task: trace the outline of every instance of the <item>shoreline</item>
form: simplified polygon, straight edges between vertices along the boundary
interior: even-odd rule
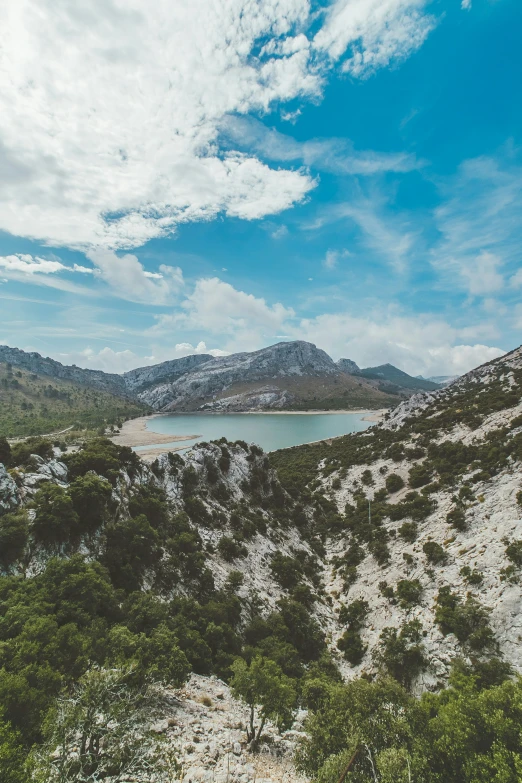
[[[172,446],[168,448],[162,448],[161,444],[174,444],[192,441],[203,436],[199,433],[188,435],[179,435],[159,433],[147,427],[148,423],[157,418],[174,415],[179,416],[189,415],[208,416],[217,415],[222,416],[233,415],[232,413],[220,412],[197,412],[193,413],[156,413],[128,420],[123,423],[119,433],[109,438],[115,445],[133,447],[141,447],[137,454],[145,460],[154,458],[167,451],[178,451],[190,447],[193,443],[182,446]],[[370,414],[362,419],[366,421],[377,422],[381,420],[387,409],[359,409],[351,410],[320,411],[316,410],[300,411],[250,411],[234,412],[243,415],[301,415]]]

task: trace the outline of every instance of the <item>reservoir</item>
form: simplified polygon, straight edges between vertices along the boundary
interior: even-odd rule
[[[147,421],[146,428],[151,434],[150,445],[134,448],[137,452],[154,447],[153,433],[162,434],[162,442],[166,434],[177,438],[186,436],[187,440],[160,444],[167,451],[169,446],[178,448],[185,445],[189,447],[200,441],[218,440],[223,437],[230,441],[242,440],[260,445],[265,451],[272,451],[365,430],[372,425],[372,421],[364,421],[370,414],[366,412],[360,413],[310,413],[304,414],[282,413],[216,414],[178,414],[159,416]]]

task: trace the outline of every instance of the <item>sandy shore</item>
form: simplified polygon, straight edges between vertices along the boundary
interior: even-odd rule
[[[109,439],[117,445],[133,447],[140,446],[152,446],[163,443],[171,443],[179,441],[190,440],[201,436],[198,434],[178,436],[171,434],[160,434],[147,429],[147,422],[164,414],[153,414],[148,416],[138,418],[126,421],[118,434]]]

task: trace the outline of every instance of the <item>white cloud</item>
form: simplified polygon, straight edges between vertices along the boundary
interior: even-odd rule
[[[184,343],[176,344],[175,351],[176,356],[181,356],[197,354],[209,354],[215,357],[228,355],[228,352],[217,348],[207,349],[206,343],[204,341],[200,341],[195,347],[190,343]]]
[[[519,288],[522,287],[522,268],[521,268],[511,277],[510,281],[510,285],[515,288]]]
[[[83,249],[96,246],[125,250],[173,232],[180,223],[213,218],[219,213],[250,220],[279,212],[304,199],[314,183],[306,171],[269,168],[251,154],[219,149],[218,129],[223,117],[232,113],[265,112],[286,101],[319,95],[328,67],[349,51],[344,67],[354,75],[363,75],[411,52],[421,44],[434,22],[422,13],[426,0],[336,0],[325,14],[323,27],[311,38],[318,11],[305,0],[271,0],[261,3],[238,0],[172,0],[113,2],[93,0],[89,5],[47,0],[5,0],[0,6],[0,27],[4,32],[0,60],[3,88],[0,94],[0,165],[4,186],[0,194],[0,228],[15,235],[37,238],[48,243]]]
[[[8,272],[21,273],[26,275],[43,274],[41,275],[54,274],[61,271],[80,271],[75,269],[70,269],[60,262],[56,260],[49,260],[27,254],[15,254],[13,255],[0,257],[0,267]]]
[[[461,8],[464,10],[470,10],[472,6],[472,0],[462,0],[461,4]]]
[[[504,279],[502,275],[498,270],[502,263],[501,259],[492,253],[483,250],[475,259],[460,268],[461,274],[465,279],[468,290],[471,295],[484,295],[500,291],[504,286]]]
[[[335,250],[329,249],[326,253],[325,257],[323,261],[323,265],[326,269],[331,270],[336,268],[340,259],[347,257],[350,255],[349,251],[345,249],[341,250]]]
[[[74,354],[73,353],[62,355],[60,361],[67,363],[73,363],[85,368],[98,369],[111,373],[122,373],[139,366],[141,366],[145,363],[143,359],[130,350],[116,351],[109,347],[105,347],[97,352],[89,348]]]
[[[316,139],[301,142],[274,129],[267,128],[264,124],[254,118],[234,115],[225,117],[221,123],[220,128],[224,140],[239,146],[253,151],[270,160],[287,162],[296,161],[323,171],[336,174],[369,176],[389,172],[405,173],[421,168],[425,162],[417,160],[414,154],[401,152],[395,153],[382,153],[371,150],[356,150],[349,140],[340,138]]]
[[[110,285],[115,295],[131,301],[153,304],[164,304],[169,302],[175,294],[179,292],[183,286],[183,277],[181,268],[161,265],[159,273],[151,273],[146,271],[135,255],[131,254],[125,254],[121,256],[110,250],[97,249],[87,252],[88,258],[95,264],[101,278]]]
[[[423,10],[426,5],[426,0],[338,0],[328,8],[325,23],[316,35],[314,41],[316,47],[326,51],[335,60],[341,59],[348,49],[349,55],[343,64],[343,70],[355,76],[364,77],[381,67],[388,65],[390,61],[405,58],[420,47],[435,24],[434,18],[424,14]]]
[[[522,209],[522,168],[517,162],[516,152],[507,144],[505,149],[496,157],[482,157],[465,161],[459,168],[456,175],[438,183],[444,200],[434,213],[436,227],[442,238],[432,251],[432,263],[442,276],[447,278],[447,286],[453,289],[460,276],[467,289],[471,285],[477,293],[487,293],[490,282],[494,287],[492,291],[498,291],[502,285],[499,269],[502,265],[506,274],[519,268],[522,231],[520,216]]]
[[[388,312],[380,313],[376,312],[365,318],[355,317],[345,313],[324,314],[312,319],[304,319],[292,328],[293,339],[304,339],[315,343],[336,358],[344,357],[352,359],[362,367],[379,365],[388,362],[414,375],[461,374],[484,362],[504,354],[502,349],[477,343],[472,345],[460,344],[462,338],[461,331],[452,327],[444,321],[425,315],[405,316]]]
[[[295,312],[279,303],[270,305],[263,299],[239,290],[217,278],[204,278],[197,281],[193,291],[182,302],[180,308],[172,314],[158,317],[156,325],[151,329],[152,333],[168,333],[173,329],[202,332],[213,335],[220,335],[227,340],[224,349],[228,352],[240,350],[254,350],[281,331],[282,324],[295,317]]]
[[[287,236],[289,232],[287,227],[286,225],[282,225],[272,231],[270,235],[273,239],[279,239],[283,238]]]

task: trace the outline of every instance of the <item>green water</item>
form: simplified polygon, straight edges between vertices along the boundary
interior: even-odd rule
[[[304,414],[179,414],[157,417],[147,422],[147,429],[154,433],[195,436],[191,440],[169,444],[159,444],[167,449],[169,445],[176,446],[185,445],[190,446],[200,441],[208,441],[226,437],[229,441],[242,440],[260,445],[266,452],[365,430],[372,424],[362,419],[368,414],[354,413],[344,413],[326,414],[322,413]],[[147,446],[134,449],[139,451]]]

